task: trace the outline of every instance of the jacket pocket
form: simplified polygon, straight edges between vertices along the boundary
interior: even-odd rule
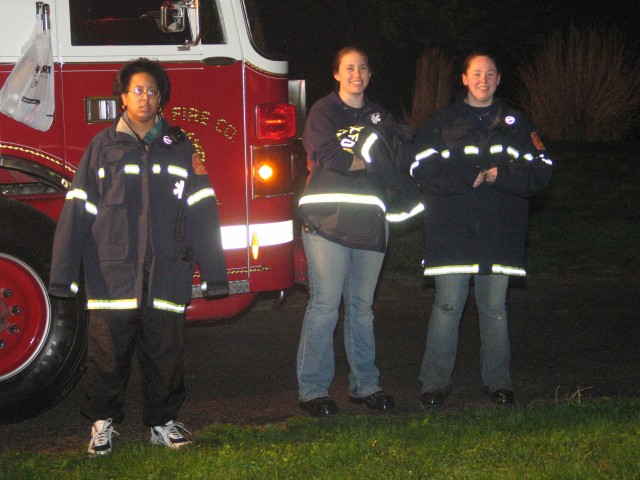
[[[98,190],[100,197],[100,204],[105,205],[119,205],[125,202],[125,189],[128,175],[139,175],[139,165],[127,165],[125,150],[119,145],[113,144],[101,152],[101,161],[98,170]]]
[[[105,205],[100,208],[97,216],[92,228],[92,235],[96,242],[98,258],[102,261],[117,260],[122,260],[127,258],[129,249],[128,214],[126,207],[122,204],[118,205]]]

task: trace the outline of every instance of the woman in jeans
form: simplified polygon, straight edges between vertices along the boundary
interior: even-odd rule
[[[510,351],[507,321],[506,296],[510,275],[524,276],[524,252],[528,223],[528,198],[547,187],[551,176],[551,163],[533,128],[521,112],[512,108],[494,94],[500,82],[500,73],[493,57],[479,51],[467,57],[461,79],[466,90],[453,104],[432,116],[420,130],[416,138],[416,155],[410,173],[426,192],[424,274],[435,277],[436,295],[430,318],[424,355],[420,375],[422,385],[421,404],[426,405],[441,405],[452,389],[452,377],[457,351],[459,323],[467,298],[470,281],[473,276],[476,304],[478,309],[481,343],[481,372],[484,389],[494,403],[506,405],[515,403],[510,374]]]
[[[372,307],[374,292],[384,257],[388,234],[384,182],[372,166],[381,162],[373,148],[363,151],[358,148],[374,129],[379,137],[393,138],[397,146],[400,140],[409,140],[410,134],[394,121],[390,113],[364,96],[371,76],[367,55],[355,47],[345,47],[337,53],[333,67],[333,75],[338,84],[338,89],[316,102],[310,111],[304,131],[303,142],[308,158],[309,178],[299,205],[299,214],[305,223],[302,235],[308,266],[310,296],[303,323],[297,358],[297,372],[300,406],[314,416],[330,415],[338,411],[335,402],[329,398],[329,389],[334,377],[334,356],[333,337],[339,316],[340,303],[344,301],[344,343],[350,368],[349,383],[349,401],[386,412],[394,407],[394,397],[383,392],[379,382],[379,372],[375,365],[375,345]],[[393,147],[395,155],[402,149]]]

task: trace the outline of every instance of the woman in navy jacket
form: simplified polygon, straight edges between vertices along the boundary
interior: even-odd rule
[[[315,417],[337,413],[337,406],[329,397],[329,388],[335,376],[333,338],[338,319],[340,303],[344,300],[344,342],[350,368],[349,383],[349,401],[386,412],[394,407],[394,397],[383,392],[379,382],[379,372],[375,365],[375,346],[372,305],[374,293],[384,256],[388,234],[388,189],[396,187],[405,180],[394,167],[392,158],[404,152],[402,142],[410,139],[411,133],[396,123],[389,112],[366,98],[364,93],[371,75],[366,54],[359,49],[347,47],[338,52],[332,73],[340,88],[316,102],[311,109],[305,127],[303,141],[308,157],[309,176],[305,190],[300,200],[298,212],[305,223],[302,236],[308,264],[310,296],[303,323],[297,358],[297,370],[300,406]],[[363,150],[356,148],[367,139],[373,141]],[[407,174],[406,180],[413,184]]]
[[[420,130],[416,138],[416,155],[410,173],[426,193],[424,261],[424,276],[435,276],[436,296],[429,323],[425,352],[420,373],[422,388],[421,402],[426,405],[442,404],[452,388],[451,375],[455,364],[460,318],[467,299],[471,275],[474,280],[476,304],[479,312],[481,344],[481,371],[484,388],[495,404],[514,404],[510,370],[510,353],[507,323],[506,294],[510,275],[524,276],[524,253],[528,224],[528,198],[548,187],[551,175],[551,161],[547,159],[545,149],[525,116],[494,95],[500,81],[500,74],[493,57],[478,51],[467,58],[462,78],[467,91],[451,105],[432,116]]]
[[[206,297],[228,294],[228,285],[216,198],[203,164],[183,131],[169,124],[158,112],[169,99],[170,85],[167,75],[158,63],[142,58],[124,65],[117,75],[114,92],[122,98],[124,112],[115,124],[98,133],[91,142],[79,164],[61,214],[55,234],[49,291],[54,296],[73,296],[78,292],[82,266],[89,315],[87,369],[85,376],[86,403],[82,413],[93,422],[88,453],[100,456],[111,451],[113,424],[123,420],[124,391],[136,346],[140,362],[143,387],[143,421],[151,430],[151,442],[173,449],[189,444],[183,425],[174,421],[185,396],[183,365],[183,323],[186,307],[191,297],[193,272],[197,261],[202,275],[202,294]]]

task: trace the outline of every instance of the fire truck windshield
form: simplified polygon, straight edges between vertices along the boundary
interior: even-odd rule
[[[205,44],[221,44],[225,42],[217,0],[199,0],[196,9],[193,1],[171,0],[167,2],[159,0],[139,0],[135,2],[128,0],[114,0],[107,2],[103,0],[75,0],[70,3],[70,18],[72,45],[77,46],[129,45],[178,45],[190,43],[198,38]],[[195,20],[196,10],[200,17],[200,32],[195,31]]]
[[[283,59],[278,44],[282,26],[281,22],[274,18],[272,6],[271,2],[266,2],[258,0],[244,0],[246,16],[249,24],[252,41],[255,48],[263,55],[268,58],[277,59]]]

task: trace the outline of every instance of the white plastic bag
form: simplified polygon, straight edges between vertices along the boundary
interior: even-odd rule
[[[0,91],[0,111],[6,115],[35,129],[42,131],[48,130],[52,124],[55,107],[53,57],[51,43],[51,33],[49,29],[44,27],[44,22],[48,22],[48,13],[45,9],[44,14],[38,14],[35,28],[21,56]]]

